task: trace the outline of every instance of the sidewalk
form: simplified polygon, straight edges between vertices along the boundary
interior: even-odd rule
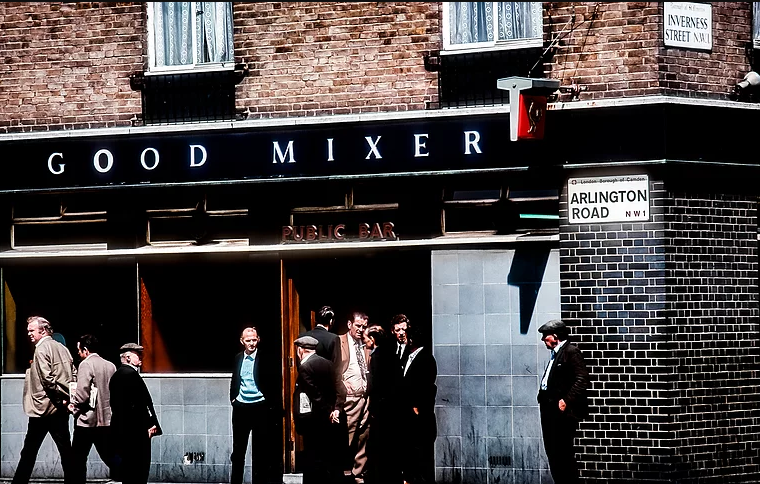
[[[302,484],[303,480],[303,474],[283,474],[283,484]],[[63,479],[53,479],[31,478],[28,484],[63,484]],[[122,484],[117,482],[106,479],[92,479],[87,481],[87,484],[107,484],[105,483]],[[0,478],[0,483],[10,483],[13,478]],[[205,483],[171,483],[174,484],[207,484]],[[162,484],[160,483],[150,482],[147,484]],[[244,482],[243,484],[249,484]],[[227,483],[219,483],[223,484]]]

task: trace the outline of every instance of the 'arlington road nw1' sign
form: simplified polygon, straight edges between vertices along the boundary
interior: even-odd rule
[[[650,201],[648,175],[625,175],[621,176],[574,178],[568,179],[568,208],[569,224],[647,221],[650,216]]]

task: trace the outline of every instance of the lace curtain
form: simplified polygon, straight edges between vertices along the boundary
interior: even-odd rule
[[[753,2],[753,39],[756,41],[760,40],[760,2]]]
[[[451,2],[449,19],[450,39],[450,44],[463,44],[483,42],[493,42],[496,36],[496,40],[513,40],[518,39],[541,38],[543,34],[542,19],[542,2]],[[494,24],[496,24],[496,35],[494,31]]]
[[[191,65],[194,63],[231,62],[233,58],[232,4],[228,2],[159,2],[154,5],[155,23],[155,53],[157,66]],[[193,40],[196,47],[196,57],[193,62]],[[192,21],[195,21],[195,38],[193,38]]]

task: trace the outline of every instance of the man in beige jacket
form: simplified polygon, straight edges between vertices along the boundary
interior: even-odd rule
[[[81,359],[77,374],[77,384],[69,408],[76,418],[72,445],[73,457],[72,471],[74,484],[82,484],[86,483],[87,459],[91,449],[94,444],[101,458],[110,468],[112,477],[116,477],[115,472],[113,448],[110,444],[110,433],[111,413],[109,383],[111,378],[116,371],[116,365],[98,355],[99,343],[96,337],[86,333],[78,339],[77,346],[78,355]]]
[[[51,325],[45,318],[35,316],[28,318],[27,333],[30,340],[35,346],[34,354],[30,369],[25,374],[23,406],[25,412],[29,417],[28,427],[18,465],[11,484],[28,484],[39,449],[46,435],[50,433],[59,451],[64,474],[64,481],[69,484],[71,479],[71,448],[68,418],[69,385],[74,379],[74,370],[72,356],[66,347],[52,338],[53,331]]]

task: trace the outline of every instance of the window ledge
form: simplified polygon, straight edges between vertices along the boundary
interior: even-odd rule
[[[543,39],[529,39],[505,42],[492,45],[473,45],[465,47],[455,47],[449,46],[444,50],[440,51],[440,55],[453,55],[471,53],[498,51],[522,49],[541,47],[543,46]]]
[[[231,71],[235,70],[235,62],[228,62],[230,63],[211,64],[192,66],[194,67],[181,66],[153,67],[143,73],[148,76],[154,76],[172,74],[183,74],[204,72],[208,72]]]

